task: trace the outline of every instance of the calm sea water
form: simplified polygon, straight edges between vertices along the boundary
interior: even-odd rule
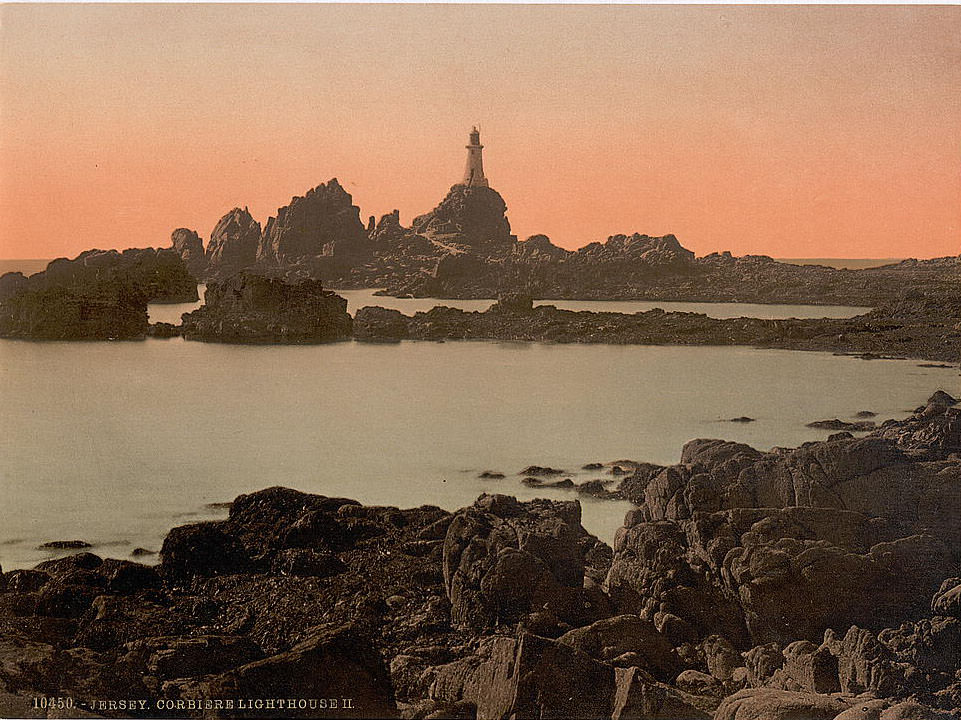
[[[630,313],[641,312],[656,308],[662,308],[669,311],[702,313],[715,318],[751,317],[775,319],[794,318],[840,318],[851,317],[867,312],[869,308],[848,306],[786,305],[774,305],[739,303],[707,303],[640,301],[545,300],[537,301],[537,305],[554,305],[562,309]],[[456,300],[425,298],[398,298],[377,296],[374,289],[336,291],[348,301],[348,312],[355,313],[357,309],[367,306],[378,306],[399,310],[407,315],[430,310],[438,304],[470,311],[485,311],[493,303],[493,299],[471,300]],[[201,305],[205,286],[200,284],[198,291],[201,302],[182,304],[155,304],[148,307],[151,322],[161,321],[178,324],[182,314],[193,310]]]
[[[517,473],[531,463],[573,471],[586,463],[631,459],[661,463],[677,462],[682,445],[694,437],[723,437],[766,448],[825,437],[827,433],[803,427],[809,420],[851,416],[867,408],[880,418],[902,417],[937,388],[958,391],[957,369],[922,368],[908,361],[867,361],[825,354],[728,347],[633,347],[467,342],[378,344],[347,343],[300,347],[245,347],[150,339],[144,342],[88,343],[0,342],[0,564],[6,569],[29,566],[52,555],[35,549],[44,541],[80,539],[92,543],[96,553],[124,558],[138,545],[156,551],[170,526],[216,516],[220,512],[204,506],[272,485],[355,498],[363,502],[409,506],[431,503],[452,509],[471,503],[482,491],[570,498],[570,491],[526,489]],[[582,499],[585,526],[609,542],[623,518],[627,503]],[[722,421],[743,414],[758,420],[746,426]],[[480,480],[483,470],[503,471],[504,480]],[[599,475],[583,473],[571,476],[583,481]]]

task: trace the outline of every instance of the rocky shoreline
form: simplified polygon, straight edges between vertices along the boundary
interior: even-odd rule
[[[483,495],[471,506],[452,512],[430,506],[408,509],[378,507],[276,487],[236,498],[226,519],[171,529],[155,567],[80,553],[0,575],[0,716],[57,717],[30,704],[34,695],[69,696],[77,703],[70,717],[308,717],[316,710],[190,706],[189,701],[234,698],[353,698],[351,717],[458,718],[546,717],[744,720],[958,718],[961,695],[961,407],[940,391],[906,420],[885,422],[862,438],[839,432],[825,441],[762,452],[742,444],[712,439],[691,440],[675,466],[620,463],[618,495],[634,502],[611,548],[582,529],[579,502],[540,499],[522,503],[507,495]],[[531,466],[525,473],[549,483],[557,473]],[[109,698],[132,701],[122,707],[94,703]]]
[[[345,300],[316,280],[304,279],[295,283],[246,271],[207,284],[205,305],[183,316],[181,324],[147,323],[147,302],[197,300],[196,289],[183,261],[170,250],[84,253],[74,261],[54,261],[46,271],[27,278],[4,275],[0,284],[0,337],[49,340],[86,340],[162,338],[177,337],[208,342],[255,344],[296,344],[338,341],[469,340],[660,345],[735,345],[854,354],[867,358],[900,357],[955,364],[961,344],[961,296],[957,292],[933,296],[914,290],[904,291],[897,299],[857,317],[810,319],[711,318],[703,314],[654,310],[634,314],[562,310],[550,305],[534,306],[530,294],[505,292],[486,312],[469,312],[442,306],[410,316],[377,306],[360,308],[352,319]]]
[[[870,356],[896,356],[957,363],[961,344],[961,295],[935,300],[919,294],[907,295],[898,302],[857,317],[845,319],[800,319],[772,320],[752,318],[715,319],[701,314],[653,310],[632,314],[561,310],[549,305],[534,307],[529,295],[505,295],[486,312],[470,312],[441,306],[412,316],[380,307],[365,307],[357,311],[354,322],[354,338],[369,341],[478,339],[482,340],[661,345],[750,345],[755,347],[826,351]]]

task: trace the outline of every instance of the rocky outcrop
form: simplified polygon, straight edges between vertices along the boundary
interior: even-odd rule
[[[492,245],[462,243],[456,247],[476,254],[474,273],[439,277],[427,267],[396,266],[394,257],[384,256],[377,274],[382,282],[387,279],[388,294],[458,298],[490,298],[502,292],[527,292],[544,299],[612,299],[819,304],[877,306],[893,302],[909,287],[932,298],[955,294],[961,278],[961,262],[957,256],[925,261],[907,261],[895,265],[861,270],[840,270],[823,266],[796,266],[764,256],[735,257],[727,252],[696,258],[672,235],[656,237],[636,233],[610,236],[607,241],[590,243],[573,252],[554,246],[544,235],[533,236],[527,241]],[[923,314],[912,312],[901,317],[914,323],[923,319]],[[941,311],[935,303],[926,317],[937,316]],[[416,219],[415,228],[421,233],[425,227]]]
[[[134,296],[122,285],[99,285],[95,291],[63,288],[49,288],[20,292],[0,303],[0,337],[45,340],[91,340],[142,339],[148,330],[146,303],[141,297]]]
[[[352,322],[346,311],[347,301],[334,293],[324,290],[320,281],[308,280],[295,284],[242,272],[224,281],[208,283],[205,306],[183,316],[182,333],[187,340],[234,343],[320,343],[350,338]]]
[[[189,302],[197,299],[196,281],[191,277],[180,257],[173,250],[131,249],[123,252],[94,250],[86,251],[73,260],[59,259],[52,261],[45,270],[28,277],[16,272],[0,278],[0,336],[32,339],[77,340],[135,339],[144,337],[147,330],[147,302]]]
[[[488,254],[509,251],[516,240],[511,234],[510,225],[506,215],[507,206],[498,192],[488,187],[455,185],[437,207],[425,214],[414,218],[411,229],[437,243],[463,249],[472,249],[482,254]]]
[[[146,302],[157,303],[192,302],[198,300],[196,284],[177,253],[170,249],[130,249],[120,252],[113,250],[86,250],[71,261],[62,257],[49,263],[44,271],[25,277],[20,273],[9,273],[0,278],[0,303],[23,291],[64,290],[94,298],[102,287],[108,290],[122,287],[128,294]]]
[[[959,560],[961,545],[955,511],[961,500],[961,468],[944,454],[907,456],[888,438],[873,436],[862,439],[844,438],[768,454],[735,443],[701,440],[687,444],[682,453],[682,465],[665,468],[646,483],[641,510],[618,534],[608,587],[620,608],[652,616],[656,611],[671,613],[702,633],[713,629],[736,643],[746,641],[744,630],[754,644],[817,638],[825,627],[845,627],[855,624],[879,629],[895,621],[923,616],[929,598]],[[946,406],[939,417],[912,419],[898,425],[951,423],[958,411]],[[709,604],[717,615],[706,624],[697,609]],[[666,574],[678,579],[669,589],[659,581]],[[791,599],[805,597],[800,605]]]
[[[207,260],[203,243],[196,231],[185,228],[178,228],[171,233],[171,248],[181,257],[189,273],[196,279],[205,277],[207,266]]]
[[[330,278],[343,276],[352,266],[371,260],[372,248],[366,231],[360,220],[358,207],[353,204],[351,197],[335,178],[310,190],[302,197],[294,197],[288,205],[278,209],[276,217],[269,218],[256,254],[259,264],[288,278],[299,277]]]
[[[889,319],[880,311],[848,319],[775,320],[752,318],[717,319],[694,313],[668,312],[658,309],[633,314],[561,310],[548,304],[527,308],[530,292],[502,293],[503,298],[524,299],[523,305],[510,305],[515,311],[503,312],[505,305],[501,302],[485,312],[470,312],[442,306],[410,316],[382,309],[362,308],[356,316],[359,337],[366,339],[492,339],[497,340],[660,345],[744,345],[802,350],[815,350],[855,353],[886,353],[893,347],[905,355],[925,359],[957,361],[957,348],[961,340],[961,302],[944,297],[939,315],[929,316],[909,326]],[[439,277],[478,277],[480,259],[473,252],[441,257],[435,270]],[[872,428],[871,420],[844,427],[865,431]]]
[[[225,278],[251,267],[255,263],[261,236],[261,227],[259,222],[255,221],[246,208],[233,208],[218,221],[211,233],[206,252],[207,276],[213,278]]]
[[[524,621],[536,625],[542,633],[558,634],[565,629],[596,619],[603,605],[598,595],[584,590],[586,557],[598,542],[580,526],[580,504],[537,500],[522,504],[504,495],[484,495],[471,508],[458,512],[452,520],[444,542],[444,577],[451,608],[451,619],[455,625],[478,629]]]

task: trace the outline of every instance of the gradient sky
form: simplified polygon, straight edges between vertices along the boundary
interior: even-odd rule
[[[0,258],[71,257],[86,247],[165,246],[174,227],[196,228],[205,240],[219,216],[245,204],[261,223],[296,194],[336,176],[353,195],[364,219],[400,208],[403,223],[434,206],[462,174],[468,129],[481,126],[487,176],[506,201],[513,229],[521,238],[539,232],[570,248],[619,232],[672,233],[699,255],[718,250],[788,257],[928,257],[961,253],[961,6],[832,6],[94,5],[0,6]]]

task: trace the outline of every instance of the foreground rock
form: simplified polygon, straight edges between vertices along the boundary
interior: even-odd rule
[[[168,533],[156,568],[82,553],[0,576],[0,707],[19,708],[30,695],[66,693],[86,703],[95,698],[122,697],[152,704],[148,712],[113,710],[109,715],[245,717],[227,708],[157,710],[156,699],[353,697],[352,717],[677,719],[946,718],[961,704],[961,522],[961,410],[947,393],[937,393],[907,421],[889,421],[863,439],[844,437],[766,453],[724,440],[695,440],[684,447],[680,463],[669,468],[633,462],[619,489],[636,501],[611,549],[582,529],[579,503],[485,495],[454,514],[433,506],[402,510],[274,487],[234,499],[226,520],[182,526]],[[318,717],[318,708],[275,708],[256,708],[257,717]]]
[[[352,320],[346,311],[347,301],[332,292],[324,290],[319,281],[308,280],[292,284],[243,272],[222,282],[212,282],[207,286],[205,306],[182,316],[182,334],[188,340],[234,343],[319,343],[347,339],[351,336]]]

